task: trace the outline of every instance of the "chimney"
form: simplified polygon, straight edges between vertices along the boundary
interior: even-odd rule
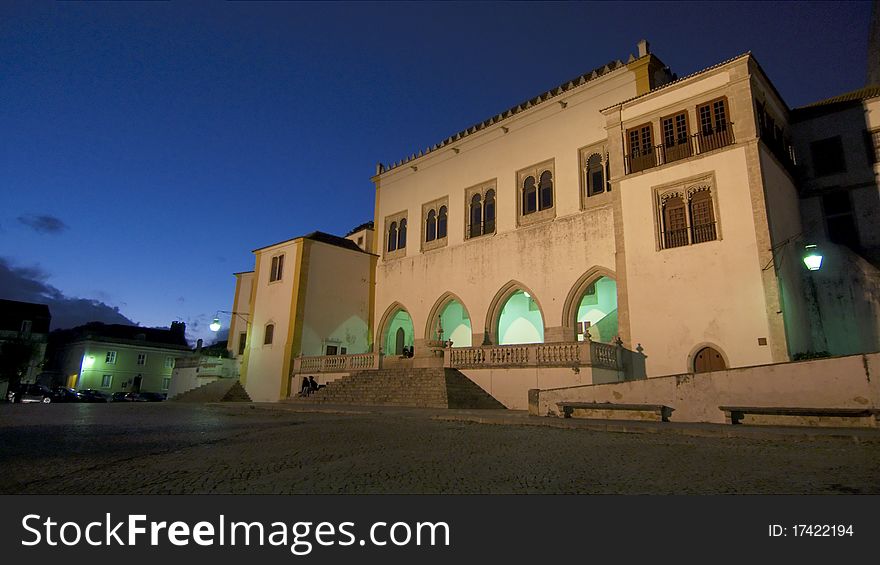
[[[648,40],[642,39],[637,44],[638,53],[638,57],[641,58],[646,56],[650,53]]]

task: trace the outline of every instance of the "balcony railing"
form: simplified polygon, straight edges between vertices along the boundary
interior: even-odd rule
[[[718,149],[735,143],[733,131],[733,123],[727,123],[725,129],[695,133],[688,138],[679,138],[676,143],[668,145],[664,144],[646,148],[634,154],[624,156],[626,174],[631,174],[672,162]]]
[[[717,236],[716,224],[713,222],[679,229],[664,231],[661,234],[661,249],[667,249],[716,240]]]
[[[453,368],[533,367],[569,367],[577,365],[602,367],[616,370],[620,367],[619,354],[623,347],[597,342],[565,342],[563,343],[486,346],[464,348],[450,348],[446,350],[446,366]]]
[[[308,373],[344,372],[375,369],[379,369],[379,355],[376,353],[366,353],[362,354],[317,356],[299,357],[295,358],[292,371],[293,374]]]

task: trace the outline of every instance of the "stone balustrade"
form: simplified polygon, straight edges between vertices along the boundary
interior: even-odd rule
[[[344,372],[377,369],[379,368],[379,353],[364,353],[361,354],[297,357],[294,361],[292,373],[297,374],[307,373]]]
[[[445,351],[445,366],[453,368],[525,367],[537,366],[558,367],[565,367],[577,365],[602,367],[617,370],[620,366],[620,348],[616,345],[589,341],[557,343],[489,346],[483,346],[464,348],[450,348]]]

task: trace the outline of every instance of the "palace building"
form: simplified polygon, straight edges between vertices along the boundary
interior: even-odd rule
[[[323,384],[364,372],[439,368],[460,373],[507,407],[525,408],[529,391],[784,363],[806,357],[848,354],[880,350],[880,272],[878,266],[880,199],[876,180],[880,133],[880,88],[868,88],[800,109],[789,109],[752,54],[743,54],[680,79],[642,42],[626,62],[612,61],[394,163],[376,165],[374,226],[343,238],[308,236],[257,250],[255,272],[238,274],[234,310],[247,313],[230,334],[230,352],[242,358],[242,380],[253,399],[278,400],[294,394],[302,374],[315,374]]]

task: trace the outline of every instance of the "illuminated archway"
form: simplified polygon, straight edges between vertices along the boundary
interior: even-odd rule
[[[384,354],[389,355],[401,355],[403,347],[413,347],[414,343],[414,328],[411,316],[403,306],[396,302],[387,308],[380,324],[380,334],[381,338],[379,343]]]
[[[562,324],[565,329],[565,339],[582,341],[585,335],[584,330],[589,330],[592,341],[611,342],[619,335],[617,308],[617,286],[614,272],[601,267],[594,267],[579,277],[572,287],[564,303]]]
[[[434,305],[429,316],[425,336],[427,340],[435,340],[452,341],[454,347],[470,347],[472,343],[472,326],[468,311],[456,295],[446,292]],[[442,338],[439,334],[442,327]]]
[[[490,336],[490,341],[499,345],[529,343],[542,343],[544,339],[544,326],[542,309],[538,300],[530,289],[517,281],[511,281],[500,289],[491,303],[487,315],[486,326],[489,330]]]

